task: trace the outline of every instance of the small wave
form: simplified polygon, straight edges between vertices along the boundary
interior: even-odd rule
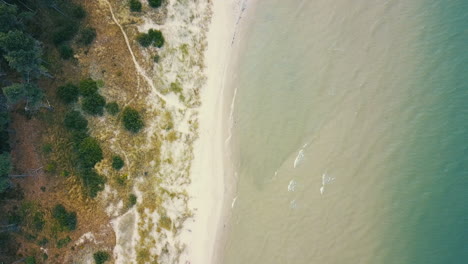
[[[304,149],[301,149],[298,154],[294,161],[294,168],[296,168],[303,160],[305,155],[304,154]]]
[[[289,207],[293,209],[297,208],[297,203],[295,199],[291,201]]]
[[[234,197],[232,202],[231,207],[234,208],[236,201],[238,197],[237,195],[236,197]]]
[[[297,185],[297,182],[295,180],[291,180],[288,185],[288,191],[290,192],[294,192]]]

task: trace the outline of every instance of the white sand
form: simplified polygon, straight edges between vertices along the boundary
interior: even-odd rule
[[[226,186],[226,178],[232,173],[226,168],[230,168],[225,141],[228,135],[228,122],[232,98],[232,91],[225,89],[226,70],[229,64],[231,52],[231,43],[235,30],[235,26],[240,10],[238,0],[219,0],[213,2],[213,15],[208,35],[208,48],[206,53],[207,73],[207,84],[203,89],[201,95],[202,104],[199,115],[199,137],[194,146],[194,159],[191,174],[192,183],[189,189],[190,198],[189,205],[195,213],[194,220],[190,219],[186,225],[182,234],[183,240],[187,247],[179,260],[179,264],[206,264],[215,263],[222,246],[220,242],[220,236],[225,222],[223,210],[226,203],[226,189],[229,194],[233,186]]]

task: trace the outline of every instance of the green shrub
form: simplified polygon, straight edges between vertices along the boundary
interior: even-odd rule
[[[105,98],[98,94],[96,94],[92,96],[88,96],[84,98],[83,97],[82,105],[82,109],[83,109],[85,113],[92,115],[101,115],[103,114],[103,110],[106,103]]]
[[[36,264],[36,260],[34,256],[29,256],[25,258],[24,263],[27,264]]]
[[[83,140],[89,136],[85,131],[79,130],[81,131],[72,131],[72,142],[73,142],[75,147],[78,147],[83,141]]]
[[[86,131],[87,129],[88,122],[84,116],[79,112],[74,110],[69,112],[65,115],[64,122],[65,127],[70,130],[82,131]]]
[[[56,245],[59,249],[64,247],[65,246],[70,242],[72,241],[70,237],[68,235],[66,238],[58,240]]]
[[[148,0],[149,5],[154,8],[157,8],[161,6],[162,4],[162,0]]]
[[[50,154],[53,150],[52,144],[48,143],[46,145],[45,143],[42,147],[42,152],[45,154]]]
[[[128,199],[130,207],[134,206],[137,202],[137,198],[135,194],[130,194],[129,197],[129,199]]]
[[[102,251],[95,252],[93,256],[96,264],[102,264],[109,260],[110,259],[110,255],[106,252]]]
[[[59,225],[61,231],[71,231],[76,229],[77,224],[77,220],[76,213],[67,211],[63,205],[59,204],[58,204],[53,208],[52,213],[52,215]]]
[[[43,239],[42,237],[42,239],[38,241],[38,245],[42,247],[43,247],[47,245],[49,241],[48,239],[44,237]]]
[[[48,163],[47,163],[44,169],[46,173],[52,173],[56,172],[57,166],[56,162],[52,161]]]
[[[73,57],[74,53],[73,49],[68,45],[61,45],[59,48],[59,52],[62,59],[67,60],[71,59]]]
[[[72,20],[64,20],[61,24],[55,31],[53,34],[52,38],[55,45],[59,45],[65,42],[70,40],[75,36],[78,31],[79,27],[77,23]]]
[[[139,43],[141,46],[146,47],[150,46],[152,42],[152,41],[149,35],[145,33],[141,33],[137,35],[136,39]]]
[[[130,0],[129,3],[130,10],[133,12],[141,12],[142,6],[141,2],[138,0]]]
[[[163,36],[161,31],[152,29],[149,29],[148,34],[148,35],[152,41],[153,46],[160,48],[164,45],[165,40]]]
[[[165,40],[161,31],[153,29],[149,29],[147,34],[141,33],[137,35],[136,39],[142,47],[147,47],[151,45],[160,48],[164,45],[165,41]]]
[[[33,217],[33,226],[36,231],[42,231],[45,224],[44,215],[44,213],[40,212],[36,212]]]
[[[119,111],[119,107],[117,103],[115,102],[111,102],[106,104],[105,108],[108,113],[112,115],[116,115]]]
[[[93,169],[85,169],[79,172],[79,174],[83,181],[87,194],[92,198],[96,197],[98,193],[104,189],[105,179],[104,177],[100,175]]]
[[[95,95],[96,94],[98,90],[98,86],[96,81],[95,81],[90,78],[82,80],[81,80],[79,84],[79,90],[80,94],[86,97],[87,96]]]
[[[84,45],[89,45],[93,42],[96,37],[96,31],[94,28],[88,27],[84,29],[83,29],[81,33],[78,42]]]
[[[78,87],[70,83],[67,84],[62,86],[58,86],[56,94],[58,98],[63,102],[67,104],[73,103],[77,101],[79,96],[79,91]]]
[[[123,111],[123,114],[122,119],[124,127],[129,131],[135,133],[139,132],[142,128],[143,128],[144,124],[140,115],[138,111],[130,107],[126,107]]]
[[[73,17],[75,17],[75,18],[80,20],[86,17],[86,12],[84,8],[80,5],[76,5],[78,6],[73,7],[72,12]]]
[[[97,140],[93,138],[89,137],[87,137],[79,144],[78,151],[80,164],[85,168],[90,168],[94,167],[94,165],[103,159],[103,153],[101,148]]]
[[[159,63],[160,59],[160,56],[159,55],[155,55],[153,56],[153,60],[155,63]]]
[[[119,156],[113,156],[112,161],[112,167],[117,170],[119,170],[124,166],[124,162],[122,158]]]

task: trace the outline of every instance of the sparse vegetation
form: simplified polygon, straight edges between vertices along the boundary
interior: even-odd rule
[[[112,159],[112,167],[116,170],[120,170],[124,166],[124,162],[122,158],[119,156],[113,156]]]
[[[129,131],[133,133],[137,133],[138,132],[143,128],[144,124],[140,114],[138,111],[130,107],[126,107],[123,111],[123,113],[122,120],[125,128]]]
[[[106,252],[102,251],[99,251],[93,254],[93,255],[95,262],[95,264],[102,264],[109,260],[110,259],[110,255]]]
[[[137,202],[137,198],[135,194],[130,194],[129,197],[128,202],[129,200],[129,207],[130,207],[134,206]]]
[[[98,193],[104,189],[105,179],[104,177],[100,175],[93,169],[83,169],[79,174],[82,179],[84,185],[86,190],[87,194],[92,198],[96,197]]]

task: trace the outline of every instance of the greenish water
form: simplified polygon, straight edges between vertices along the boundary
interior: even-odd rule
[[[243,33],[239,61],[233,70],[232,86],[237,89],[234,135],[236,154],[236,170],[239,175],[238,195],[228,229],[224,264],[249,263],[400,263],[423,264],[468,263],[468,0],[439,1],[431,0],[398,1],[344,0],[290,1],[270,0],[257,2],[255,10],[246,16],[247,29]]]

